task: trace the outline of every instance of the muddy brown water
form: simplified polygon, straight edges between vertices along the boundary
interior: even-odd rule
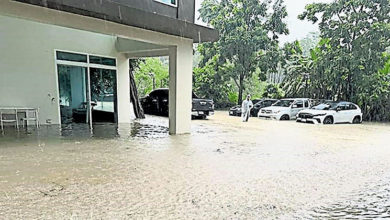
[[[0,138],[0,219],[290,219],[359,219],[390,218],[390,124],[366,123],[359,125],[334,125],[330,126],[302,124],[250,118],[249,123],[242,123],[238,117],[229,117],[226,112],[218,112],[208,120],[193,120],[191,135],[169,136],[166,118],[148,116],[147,119],[117,126],[110,124],[95,125],[92,135],[84,125],[72,125],[61,129],[54,127],[43,127],[37,131],[33,129],[18,133],[8,128]]]

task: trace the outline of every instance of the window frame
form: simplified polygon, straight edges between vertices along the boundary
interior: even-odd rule
[[[109,66],[110,67],[117,67],[117,59],[114,57],[103,56],[90,54],[87,54],[88,60],[88,64],[93,65]],[[100,63],[91,62],[91,57],[103,59],[109,59],[114,61],[114,65],[112,65]]]
[[[152,0],[155,2],[159,3],[173,7],[178,7],[178,1],[180,0],[175,0],[175,4],[163,2],[162,0]]]
[[[56,84],[57,100],[60,100],[59,84],[58,77],[58,65],[64,65],[73,66],[84,67],[87,69],[88,85],[88,90],[91,91],[90,84],[90,68],[113,70],[116,72],[116,99],[118,99],[118,83],[119,85],[118,76],[118,61],[117,57],[103,55],[83,52],[69,50],[59,49],[54,49],[54,59]],[[64,60],[59,60],[57,56],[57,52],[73,53],[74,54],[86,55],[87,57],[87,62],[68,61]],[[115,59],[115,66],[111,66],[99,64],[95,64],[88,62],[90,61],[89,56],[94,56],[108,58]],[[118,115],[118,100],[115,107],[114,106],[114,111],[116,107],[116,111],[115,114]],[[61,116],[60,107],[58,104],[58,116],[60,116]],[[91,100],[91,94],[89,91],[89,97],[88,95],[87,99]],[[59,124],[63,124],[61,122],[61,117],[59,117],[58,122]],[[92,127],[92,121],[91,119],[90,124]],[[118,119],[116,119],[117,121],[118,123]]]

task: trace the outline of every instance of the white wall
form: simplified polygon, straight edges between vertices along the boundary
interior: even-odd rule
[[[0,15],[16,17],[40,23],[34,26],[32,22],[18,22],[14,19],[0,17],[0,94],[5,92],[1,86],[9,84],[1,81],[6,78],[11,86],[5,89],[11,92],[13,103],[24,105],[45,106],[44,112],[47,117],[59,121],[59,113],[55,113],[59,101],[51,102],[48,93],[56,92],[56,83],[55,74],[51,75],[54,71],[54,55],[50,55],[55,47],[57,48],[117,57],[118,73],[118,117],[120,122],[127,122],[131,120],[127,117],[132,114],[129,101],[129,86],[124,86],[128,83],[127,61],[126,57],[116,53],[114,48],[115,36],[163,46],[171,46],[176,47],[174,69],[176,70],[174,78],[170,80],[170,88],[174,90],[174,104],[177,108],[172,112],[170,120],[170,134],[190,133],[191,94],[192,86],[191,82],[192,74],[192,52],[192,46],[193,40],[111,22],[104,21],[100,19],[88,17],[46,8],[33,6],[13,1],[0,1]],[[29,82],[23,81],[27,69],[27,78],[39,74],[39,77]],[[12,54],[4,61],[3,57],[9,56],[2,52],[11,49]],[[20,68],[10,67],[16,63],[19,65],[21,59],[23,63]],[[25,91],[30,89],[33,93],[24,98]],[[30,87],[30,84],[44,85],[40,88]],[[5,99],[8,104],[9,99],[0,97],[0,106]],[[126,51],[130,53],[136,53],[136,58],[146,51],[139,54],[134,51]],[[5,33],[13,28],[18,31]],[[48,28],[49,26],[43,24],[51,24],[53,28]],[[157,55],[156,51],[151,51],[153,55]],[[45,49],[36,53],[41,48]],[[4,42],[2,38],[8,38]],[[169,52],[163,51],[164,55]],[[145,55],[151,56],[150,52]],[[90,32],[77,31],[84,30]],[[32,62],[34,66],[30,68]],[[73,29],[61,28],[68,27]],[[47,120],[43,117],[42,121]]]
[[[169,115],[170,119],[169,124],[169,130],[170,134],[181,134],[190,133],[191,129],[191,122],[192,100],[192,64],[193,59],[192,48],[192,44],[184,43],[174,47],[170,48],[169,57]]]
[[[117,57],[118,73],[118,99],[119,107],[118,117],[121,123],[130,121],[130,110],[128,78],[128,61],[125,56],[117,53],[115,49],[115,37],[111,36],[46,24],[0,15],[0,106],[17,106],[40,107],[40,123],[44,125],[49,118],[55,124],[60,122],[55,58],[54,49],[100,55],[104,56]]]

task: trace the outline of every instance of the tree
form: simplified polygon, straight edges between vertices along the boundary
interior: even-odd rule
[[[306,11],[298,17],[301,19],[308,19],[314,23],[319,22],[320,29],[322,38],[329,39],[330,50],[326,51],[329,55],[329,62],[325,64],[337,71],[343,80],[340,85],[339,92],[340,97],[349,100],[354,98],[359,92],[359,85],[365,78],[377,73],[383,66],[386,61],[383,57],[383,53],[390,44],[390,27],[389,23],[390,17],[390,11],[389,0],[338,0],[328,4],[321,3],[306,5]]]
[[[285,72],[284,79],[282,84],[282,88],[285,92],[287,97],[309,97],[308,94],[310,79],[312,68],[313,63],[311,58],[304,56],[302,48],[299,42],[295,41],[296,42],[285,44],[283,48],[284,66]]]
[[[306,57],[310,57],[311,53],[310,51],[316,47],[320,40],[320,33],[318,32],[310,32],[307,36],[299,41],[299,43],[302,49],[303,56]]]
[[[223,69],[224,72],[229,71],[229,65],[219,66],[217,63],[219,59],[219,55],[215,55],[213,58],[209,59],[207,63],[201,67],[197,68],[194,68],[193,78],[193,90],[198,96],[208,98],[213,98],[216,108],[223,108],[227,107],[232,104],[229,98],[236,99],[230,94],[234,93],[234,88],[229,78],[222,74],[218,74],[218,69]]]
[[[269,0],[260,2],[256,0],[205,0],[202,4],[200,11],[200,16],[203,21],[213,26],[220,33],[220,38],[217,42],[204,44],[199,46],[199,51],[202,56],[200,67],[204,67],[210,59],[215,59],[214,64],[220,66],[212,68],[217,74],[226,79],[232,79],[238,90],[238,103],[242,103],[243,94],[245,90],[245,82],[257,71],[259,61],[262,56],[267,56],[266,52],[277,46],[278,35],[284,34],[288,34],[287,26],[282,20],[287,16],[287,12],[282,0]]]
[[[150,93],[153,89],[157,88],[161,88],[168,87],[169,79],[169,68],[167,64],[163,64],[160,58],[147,58],[142,61],[144,62],[139,62],[137,68],[135,68],[134,75],[140,97]]]
[[[337,0],[331,3],[317,3],[307,5],[304,13],[299,16],[300,19],[306,19],[315,23],[319,23],[322,41],[319,46],[320,50],[316,49],[312,53],[313,66],[311,78],[311,88],[317,92],[317,96],[322,98],[329,97],[329,91],[331,91],[333,99],[340,100],[346,100],[355,102],[362,106],[365,113],[365,118],[372,119],[375,113],[374,109],[383,109],[384,107],[382,100],[376,99],[372,94],[386,98],[388,96],[384,93],[379,94],[375,91],[383,90],[388,81],[388,73],[380,74],[388,58],[384,53],[390,45],[390,4],[389,0]]]
[[[276,84],[268,84],[265,89],[264,94],[263,92],[263,97],[266,98],[280,99],[284,97],[285,95],[284,91]]]

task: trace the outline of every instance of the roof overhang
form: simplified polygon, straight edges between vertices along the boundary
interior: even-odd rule
[[[185,38],[193,39],[193,43],[210,42],[218,40],[219,35],[217,30],[192,23],[144,11],[138,9],[112,2],[108,0],[89,1],[71,0],[13,0],[15,1],[34,5],[75,14],[91,17],[135,27]]]
[[[117,37],[115,44],[115,45],[117,52],[127,54],[125,55],[129,58],[150,57],[167,56],[169,55],[169,46],[160,45],[149,43],[139,41],[125,38]]]

